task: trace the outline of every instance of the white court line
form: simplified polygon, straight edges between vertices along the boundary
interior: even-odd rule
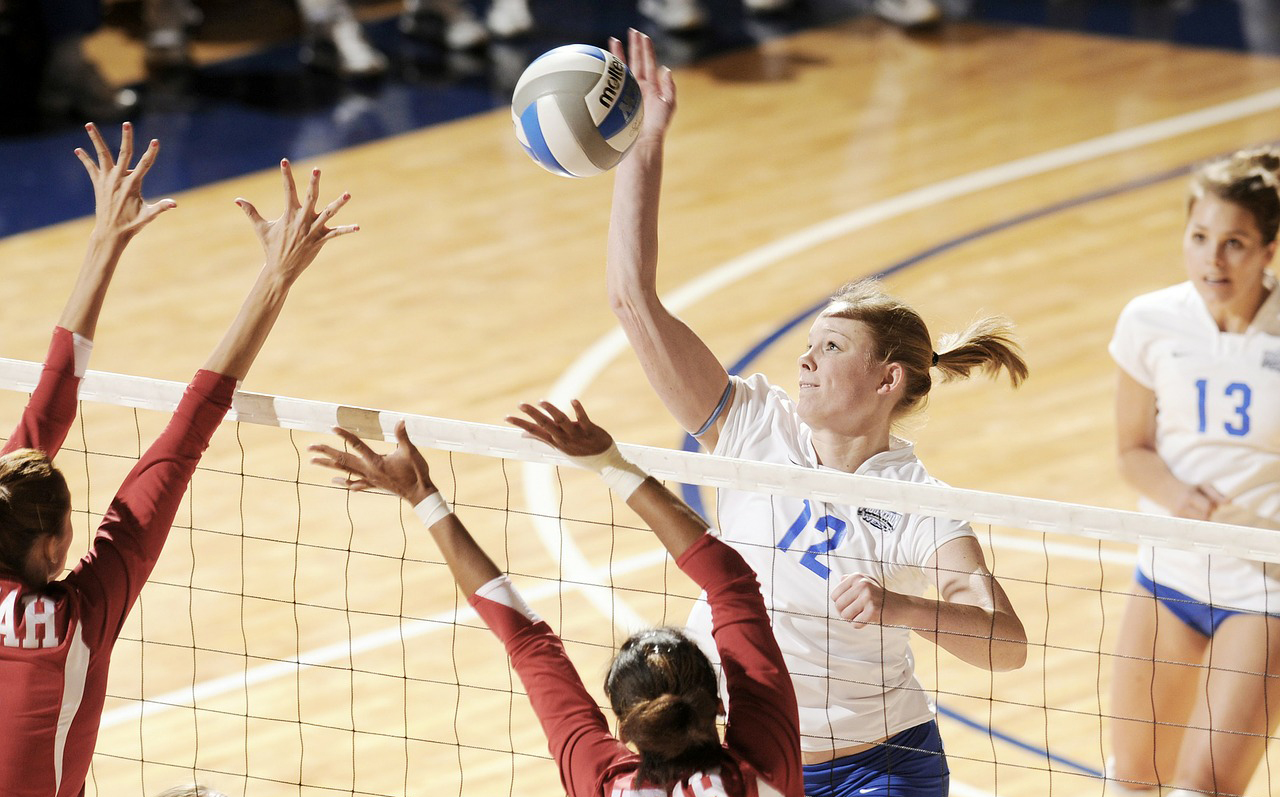
[[[877,223],[972,193],[1132,149],[1280,107],[1280,88],[1023,158],[910,191],[804,229],[731,260],[693,280],[665,298],[664,303],[675,315],[725,287],[794,255]],[[553,468],[527,463],[522,465],[526,497],[539,538],[553,558],[560,553],[568,574],[590,566],[571,538],[559,534],[559,524],[549,519],[558,516]],[[629,348],[624,333],[617,326],[586,349],[551,388],[550,400],[562,406],[582,393],[616,357]],[[589,592],[586,597],[606,616],[621,618],[632,628],[640,619],[618,599]],[[955,782],[951,787],[967,797],[984,794]]]
[[[407,620],[397,625],[340,642],[303,652],[297,658],[277,661],[249,668],[243,672],[216,678],[103,712],[100,729],[104,730],[147,716],[154,716],[174,709],[193,706],[197,700],[213,698],[294,673],[303,668],[329,664],[448,628],[453,624],[477,619],[477,613],[468,605],[462,602],[456,609],[438,613],[424,620]],[[665,550],[659,549],[615,562],[605,568],[594,568],[585,576],[592,580],[606,581],[610,575],[621,575],[661,564],[668,557]],[[571,591],[580,585],[548,582],[539,586],[520,591],[530,603],[558,594],[561,590]]]
[[[1086,544],[1051,541],[996,533],[985,535],[978,533],[979,542],[988,541],[993,548],[1014,551],[1047,554],[1051,556],[1130,567],[1136,566],[1137,558],[1135,552],[1090,546]]]
[[[800,231],[726,263],[683,286],[665,300],[675,313],[729,285],[795,254],[870,225],[953,198],[1255,114],[1280,108],[1280,88],[980,171],[912,191]],[[324,664],[427,633],[439,627],[438,622],[420,621],[359,637],[345,644],[324,647],[300,654],[297,659],[253,667],[243,673],[207,681],[105,712],[100,727],[105,729],[227,693],[296,672],[299,668]],[[621,329],[613,329],[585,351],[555,384],[549,396],[558,403],[579,395],[612,360],[629,348]],[[568,578],[590,580],[600,577],[569,538],[560,538],[558,524],[535,516],[538,533],[553,557],[562,554]],[[526,496],[530,509],[556,515],[555,487],[547,467],[525,465]],[[614,563],[614,573],[656,564],[665,553],[656,552]],[[625,623],[624,631],[641,624],[637,615],[614,596],[609,606]],[[1097,560],[1097,550],[1065,545],[1055,553]],[[953,781],[952,790],[962,797],[990,797],[984,793]],[[595,605],[608,617],[597,590],[587,593]],[[456,618],[452,611],[430,619],[445,622]],[[527,593],[532,600],[542,596],[543,590],[535,589]],[[471,618],[469,607],[455,616],[459,619]]]
[[[1168,139],[1216,125],[1280,108],[1280,88],[1257,94],[1020,159],[912,190],[801,230],[731,260],[682,286],[662,301],[675,315],[719,290],[794,255],[866,227],[911,212],[980,191]],[[560,537],[558,533],[556,492],[551,466],[524,463],[525,495],[541,540],[553,557],[561,552],[570,567],[589,567],[571,539]],[[616,326],[585,350],[553,385],[549,400],[562,405],[582,394],[606,367],[629,347],[623,331]],[[615,601],[606,604],[609,611],[618,612],[619,604]],[[621,615],[630,622],[635,614]],[[592,601],[601,607],[598,597]]]
[[[242,673],[217,678],[104,712],[100,728],[108,729],[145,716],[152,716],[182,707],[191,707],[197,700],[213,698],[256,684],[287,676],[302,668],[325,665],[377,649],[394,645],[406,640],[445,630],[449,625],[476,619],[476,613],[468,606],[459,606],[457,610],[442,612],[424,620],[415,620],[354,638],[348,643],[338,643],[304,652],[296,658],[256,666]],[[1094,562],[1100,560],[1107,564],[1132,565],[1134,557],[1103,549],[1102,554],[1085,546],[1053,543],[1046,546],[1036,541],[1007,535],[993,534],[983,538],[1002,549],[1042,553]],[[666,551],[659,549],[614,562],[608,569],[594,568],[588,579],[602,582],[609,575],[623,575],[662,563],[666,558]],[[521,591],[531,603],[555,595],[560,587],[570,592],[592,586],[572,583],[549,583]]]

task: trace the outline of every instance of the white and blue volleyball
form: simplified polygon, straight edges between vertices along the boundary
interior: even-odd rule
[[[639,85],[626,65],[611,53],[596,46],[575,44],[555,48],[542,55],[527,67],[514,89],[512,112],[517,139],[535,162],[553,173],[571,177],[587,177],[605,172],[620,162],[638,135],[643,115],[642,95]]]

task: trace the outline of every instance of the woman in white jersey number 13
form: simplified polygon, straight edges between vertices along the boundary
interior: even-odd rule
[[[1119,366],[1116,406],[1120,470],[1140,494],[1144,511],[1280,530],[1280,293],[1270,269],[1280,220],[1276,150],[1245,152],[1207,164],[1193,175],[1183,242],[1187,281],[1134,298],[1120,315],[1109,350]],[[1159,785],[1185,790],[1182,794],[1239,794],[1245,791],[1280,714],[1280,566],[1237,558],[1143,547],[1119,639],[1113,672],[1111,790],[1116,794],[1156,794]]]
[[[727,490],[719,495],[719,527],[758,573],[778,641],[797,689],[808,795],[944,795],[949,775],[929,701],[914,677],[907,637],[913,629],[970,663],[995,670],[1020,667],[1026,656],[1026,633],[1003,591],[987,569],[979,546],[968,524],[887,511],[783,499]],[[662,305],[656,291],[657,219],[664,141],[675,106],[675,87],[669,70],[658,67],[648,38],[632,30],[628,44],[630,65],[645,93],[644,124],[633,150],[617,169],[608,256],[608,284],[611,303],[652,384],[676,419],[712,453],[755,460],[806,465],[919,482],[933,482],[906,442],[891,434],[892,424],[924,402],[935,366],[945,378],[966,376],[975,366],[993,374],[1005,368],[1016,385],[1027,372],[1003,322],[988,318],[934,347],[925,324],[913,310],[866,282],[847,285],[815,320],[800,365],[798,401],[761,377],[732,378],[705,344]],[[695,609],[690,627],[706,628],[706,614]],[[920,597],[932,585],[941,600]]]

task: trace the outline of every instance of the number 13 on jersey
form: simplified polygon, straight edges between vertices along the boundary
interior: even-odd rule
[[[1233,404],[1232,413],[1222,423],[1223,430],[1228,434],[1234,436],[1246,436],[1250,429],[1250,419],[1249,412],[1252,399],[1252,392],[1248,384],[1240,382],[1231,382],[1221,392]],[[1210,423],[1207,407],[1210,397],[1217,395],[1217,390],[1205,379],[1198,379],[1195,383],[1197,394],[1198,422],[1198,432],[1204,433],[1208,430]]]

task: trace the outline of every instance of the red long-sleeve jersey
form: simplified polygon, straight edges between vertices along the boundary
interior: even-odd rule
[[[639,758],[610,732],[608,723],[582,683],[558,636],[527,607],[506,577],[491,582],[468,599],[480,615],[503,642],[542,725],[568,797],[803,797],[803,778],[800,758],[798,713],[792,684],[772,632],[755,574],[736,551],[707,534],[682,554],[676,564],[706,591],[713,617],[713,634],[723,665],[730,699],[721,765],[692,775],[667,791],[634,785]]]
[[[234,379],[202,370],[194,377],[167,427],[130,472],[114,498],[84,558],[65,577],[35,591],[24,585],[18,575],[0,568],[0,795],[7,797],[70,797],[83,794],[104,703],[110,654],[127,615],[159,557],[186,487],[211,437],[229,409],[235,386]],[[74,421],[79,380],[75,373],[71,333],[57,329],[38,385],[17,428],[2,451],[29,446],[54,457]]]

